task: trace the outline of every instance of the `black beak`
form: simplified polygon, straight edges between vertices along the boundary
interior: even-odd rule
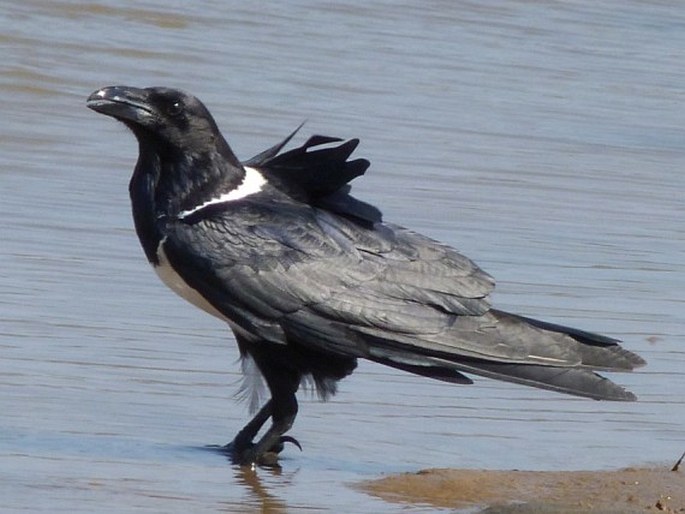
[[[87,100],[87,107],[95,111],[115,118],[125,122],[132,122],[140,124],[144,124],[155,116],[154,110],[150,105],[148,98],[149,94],[147,90],[138,88],[122,86],[109,86],[93,92]]]

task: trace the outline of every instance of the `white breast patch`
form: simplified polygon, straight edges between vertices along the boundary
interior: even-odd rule
[[[164,239],[159,244],[157,251],[157,256],[159,260],[159,264],[154,266],[154,270],[162,281],[166,285],[173,291],[192,304],[210,314],[224,321],[230,321],[215,308],[195,289],[190,286],[173,268],[169,263],[163,247]]]

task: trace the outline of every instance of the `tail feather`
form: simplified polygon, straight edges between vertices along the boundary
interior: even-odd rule
[[[626,401],[636,401],[636,396],[608,379],[586,369],[578,368],[565,368],[518,364],[507,364],[488,362],[462,362],[454,366],[460,371],[468,372],[487,377],[521,384],[578,396],[601,400]]]
[[[641,357],[621,347],[615,339],[572,328],[523,317],[492,309],[490,311],[503,330],[497,335],[505,341],[509,335],[514,334],[508,344],[523,345],[526,339],[536,339],[536,344],[530,346],[530,350],[546,356],[547,344],[566,350],[558,354],[568,356],[568,361],[554,363],[553,358],[546,362],[533,352],[527,360],[507,360],[495,357],[491,359],[435,351],[425,347],[418,353],[416,344],[411,352],[378,344],[379,340],[370,346],[373,356],[366,356],[380,363],[419,375],[454,383],[470,383],[470,379],[460,373],[468,373],[553,391],[600,400],[635,401],[637,396],[599,374],[594,370],[617,371],[628,371],[646,363]]]
[[[491,311],[498,316],[507,316],[546,331],[565,335],[571,338],[570,343],[576,342],[575,349],[579,354],[582,366],[598,370],[613,371],[629,371],[646,364],[645,360],[636,354],[627,350],[619,345],[620,341],[606,336],[548,322],[495,310]]]

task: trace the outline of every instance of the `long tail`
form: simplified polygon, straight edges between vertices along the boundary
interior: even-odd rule
[[[543,330],[569,336],[581,357],[581,362],[578,366],[568,367],[543,366],[535,364],[512,364],[487,361],[461,361],[456,368],[461,371],[469,372],[488,377],[598,400],[631,401],[636,400],[636,396],[610,380],[597,374],[593,370],[616,371],[629,371],[646,364],[642,358],[620,346],[619,341],[602,335],[504,312],[492,309],[491,312],[500,319],[526,323]]]
[[[637,399],[634,394],[606,378],[586,369],[553,367],[535,365],[507,364],[488,362],[459,363],[456,368],[461,371],[501,380],[598,400],[627,401],[633,401]]]
[[[490,313],[503,323],[524,324],[556,334],[555,342],[559,342],[559,334],[564,335],[565,344],[572,346],[576,354],[580,356],[580,362],[574,365],[548,365],[537,363],[506,362],[474,358],[439,356],[423,356],[425,364],[421,365],[403,363],[400,359],[391,357],[387,359],[373,359],[384,364],[416,374],[447,382],[464,384],[472,382],[462,372],[588,398],[600,400],[627,401],[637,400],[635,395],[608,379],[595,373],[596,370],[613,371],[629,371],[646,363],[641,357],[621,347],[618,340],[573,328],[524,317],[492,309]]]

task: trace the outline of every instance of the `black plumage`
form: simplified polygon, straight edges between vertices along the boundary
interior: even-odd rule
[[[129,186],[135,226],[146,256],[167,285],[193,303],[230,323],[243,356],[254,360],[272,396],[252,420],[226,448],[236,463],[264,462],[280,450],[297,413],[296,391],[303,380],[312,380],[323,398],[335,393],[336,382],[351,373],[361,357],[416,374],[453,383],[471,384],[465,372],[596,399],[635,400],[634,395],[599,375],[593,370],[630,370],[645,363],[611,338],[500,311],[490,307],[489,296],[495,285],[491,277],[458,251],[404,228],[383,221],[379,210],[350,196],[348,182],[364,173],[370,163],[363,159],[348,160],[359,142],[313,135],[302,147],[282,152],[294,133],[277,145],[242,163],[236,158],[205,106],[193,96],[168,88],[141,89],[117,86],[98,90],[88,98],[88,107],[124,122],[139,140],[139,158]],[[261,427],[270,417],[273,423],[262,437],[254,441]]]

